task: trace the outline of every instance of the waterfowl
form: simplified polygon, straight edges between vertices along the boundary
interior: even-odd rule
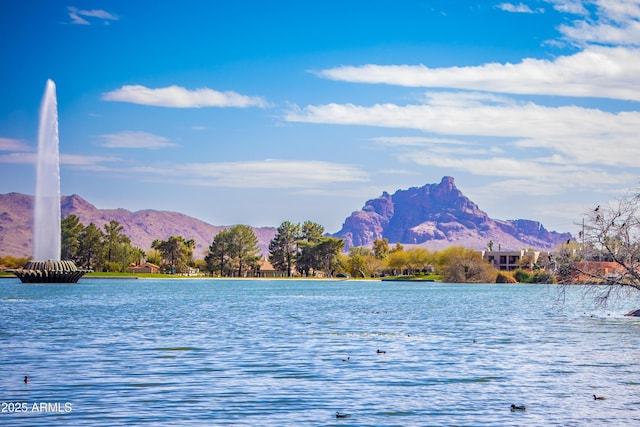
[[[383,351],[378,349],[377,352],[377,354],[386,354],[386,351]]]
[[[24,383],[26,383],[30,382],[30,378],[28,376],[24,376]]]
[[[338,412],[336,412],[336,418],[350,418],[350,414],[341,414]]]
[[[596,396],[594,393],[593,398],[594,396],[594,400],[604,400],[607,399],[603,396]]]
[[[527,408],[523,405],[517,406],[513,404],[511,406],[511,410],[512,412],[519,411],[525,411],[526,409]]]
[[[347,359],[342,359],[343,362],[349,362],[350,361],[350,357],[345,358]]]

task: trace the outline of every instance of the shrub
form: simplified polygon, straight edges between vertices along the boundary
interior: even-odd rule
[[[527,271],[520,269],[519,269],[514,272],[514,277],[517,282],[522,283],[533,283],[533,277],[531,273]]]
[[[504,271],[500,271],[497,276],[496,281],[496,283],[517,283],[517,280],[508,272]]]
[[[533,283],[546,283],[550,284],[555,283],[555,278],[553,274],[547,272],[541,271],[537,271],[533,276]]]

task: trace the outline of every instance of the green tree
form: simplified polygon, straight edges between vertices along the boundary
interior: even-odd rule
[[[317,270],[322,269],[322,261],[318,258],[317,247],[321,240],[324,232],[324,227],[319,224],[309,221],[305,221],[301,227],[301,235],[299,240],[300,252],[297,259],[296,268],[302,275],[309,276],[313,270]]]
[[[243,277],[247,270],[257,268],[258,262],[260,258],[259,254],[260,250],[258,244],[258,239],[250,226],[244,225],[235,225],[229,229],[232,239],[232,243],[231,247],[234,260],[237,267],[237,271],[238,277]]]
[[[289,221],[285,221],[278,227],[276,235],[269,244],[269,260],[274,267],[280,271],[286,271],[288,277],[291,277],[292,269],[295,264],[299,250],[299,241],[301,237],[301,226],[298,224],[293,224]]]
[[[104,225],[104,245],[106,253],[106,261],[111,264],[112,258],[112,252],[115,251],[116,247],[128,241],[130,244],[130,239],[126,236],[121,233],[124,227],[115,220],[111,220],[109,223]]]
[[[364,278],[368,277],[367,264],[367,259],[372,256],[371,250],[365,247],[351,247],[349,251],[349,256],[346,262],[347,266],[347,270],[352,277],[362,277]]]
[[[373,252],[367,248],[363,247],[352,247],[350,250],[349,255],[345,262],[346,268],[350,275],[354,277],[362,277],[366,278],[379,276],[385,267],[385,260],[375,256]]]
[[[78,258],[81,265],[82,266],[88,269],[98,270],[101,261],[100,256],[103,250],[103,234],[101,230],[95,226],[96,225],[92,222],[87,226],[85,227],[79,235],[79,239]]]
[[[140,248],[133,246],[128,237],[124,236],[125,238],[122,242],[115,245],[112,250],[111,261],[104,262],[103,271],[109,271],[124,272],[132,264],[139,264],[141,259],[143,259],[145,255],[144,251]]]
[[[128,267],[132,264],[140,265],[143,261],[146,255],[142,249],[138,247],[132,246],[129,244],[127,245],[122,245],[122,256],[119,255],[122,265],[121,271],[126,271]]]
[[[162,257],[161,253],[157,250],[156,249],[152,249],[146,252],[146,260],[151,263],[156,265],[159,266],[162,264]]]
[[[141,264],[144,260],[146,256],[146,254],[144,250],[138,247],[133,247],[133,248],[131,256],[132,262],[136,264]]]
[[[207,264],[205,260],[203,259],[198,259],[194,261],[193,266],[199,270],[201,272],[203,272],[207,270]]]
[[[194,239],[186,240],[181,236],[170,236],[168,240],[164,241],[158,240],[154,240],[151,248],[159,251],[165,264],[171,273],[182,272],[186,271],[192,258],[192,253],[195,246]]]
[[[209,248],[209,252],[205,258],[209,271],[213,272],[219,271],[222,276],[233,275],[240,277],[244,276],[248,270],[257,268],[260,257],[259,252],[258,240],[251,227],[244,225],[236,225],[218,233]]]
[[[193,252],[196,248],[196,243],[194,239],[191,239],[184,241],[184,245],[185,249],[183,261],[185,265],[184,266],[185,269],[193,265],[194,261]]]
[[[324,227],[317,223],[307,220],[302,224],[301,229],[302,239],[308,241],[312,242],[316,242],[320,240],[324,233]]]
[[[407,258],[407,267],[411,274],[417,271],[422,271],[427,269],[432,263],[433,257],[427,249],[418,247],[414,247],[406,250]]]
[[[407,267],[408,261],[408,255],[403,249],[395,250],[391,251],[386,261],[387,263],[387,268],[393,273],[391,274],[395,276],[403,274]]]
[[[61,220],[61,259],[65,260],[78,261],[78,255],[80,244],[80,236],[84,228],[84,226],[76,215],[72,214]]]
[[[231,275],[232,249],[232,237],[229,230],[225,229],[216,234],[213,241],[209,247],[209,250],[205,258],[207,265],[207,269],[212,273],[218,271],[221,276]]]
[[[338,256],[344,247],[345,242],[341,239],[332,237],[321,237],[313,249],[314,254],[313,259],[320,263],[312,267],[315,269],[323,268],[327,277],[333,277],[335,271],[341,267],[339,256]]]
[[[376,258],[381,259],[386,259],[389,255],[390,251],[388,239],[387,238],[381,239],[376,238],[373,243],[373,253]]]

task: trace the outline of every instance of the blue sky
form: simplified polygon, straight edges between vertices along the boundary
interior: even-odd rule
[[[574,232],[585,211],[637,188],[640,165],[640,0],[525,0],[517,2],[457,0],[387,1],[159,1],[153,2],[109,1],[5,0],[0,7],[0,192],[34,193],[34,155],[37,144],[38,113],[47,78],[56,81],[58,97],[62,194],[78,194],[100,208],[176,210],[216,225],[278,226],[282,221],[317,221],[330,232],[338,231],[346,217],[383,192],[438,182],[445,175],[455,177],[456,185],[494,219],[539,219],[547,229]]]

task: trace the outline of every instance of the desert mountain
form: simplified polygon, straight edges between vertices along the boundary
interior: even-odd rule
[[[458,245],[474,249],[485,249],[489,241],[494,241],[494,249],[515,250],[526,248],[541,250],[555,250],[559,244],[572,237],[569,233],[548,232],[539,222],[524,219],[514,220],[493,220],[473,202],[466,197],[455,185],[454,178],[445,176],[439,184],[428,184],[422,187],[413,187],[406,190],[398,190],[392,195],[385,192],[378,198],[367,201],[361,211],[354,212],[346,219],[342,229],[333,236],[345,239],[345,247],[360,246],[370,246],[376,238],[386,238],[392,243],[413,244],[433,249],[440,249],[452,245]]]
[[[171,235],[179,235],[187,239],[192,239],[197,243],[194,255],[198,258],[204,257],[215,235],[227,227],[211,225],[186,215],[174,212],[151,210],[144,210],[133,212],[123,209],[104,210],[98,209],[78,195],[61,197],[61,213],[63,218],[71,214],[76,215],[83,224],[87,225],[92,221],[100,230],[113,219],[123,226],[123,233],[131,239],[133,245],[149,251],[153,239],[167,240]],[[30,256],[32,251],[33,196],[16,193],[0,194],[0,255]],[[268,244],[276,234],[275,227],[252,228],[258,239],[263,254],[268,255]]]
[[[539,222],[524,219],[514,220],[493,220],[457,188],[452,177],[443,177],[439,184],[433,184],[396,191],[393,195],[385,192],[378,198],[367,201],[361,211],[354,212],[346,219],[342,229],[333,236],[345,239],[345,248],[356,246],[370,246],[376,238],[387,238],[391,244],[398,243],[423,246],[433,249],[441,249],[451,245],[458,245],[474,249],[485,249],[489,241],[494,241],[494,249],[512,250],[526,248],[541,250],[555,250],[559,244],[572,237],[567,233],[548,232]],[[215,235],[226,227],[212,225],[180,213],[166,211],[144,210],[133,212],[123,209],[98,209],[79,196],[62,196],[61,205],[62,218],[74,213],[85,226],[92,222],[101,229],[113,219],[123,226],[123,233],[131,239],[132,244],[148,251],[154,238],[164,240],[175,234],[196,241],[195,257],[203,258]],[[0,255],[31,256],[32,250],[33,196],[16,193],[0,194]],[[268,256],[268,245],[277,232],[274,227],[253,228],[259,242],[263,256]]]

